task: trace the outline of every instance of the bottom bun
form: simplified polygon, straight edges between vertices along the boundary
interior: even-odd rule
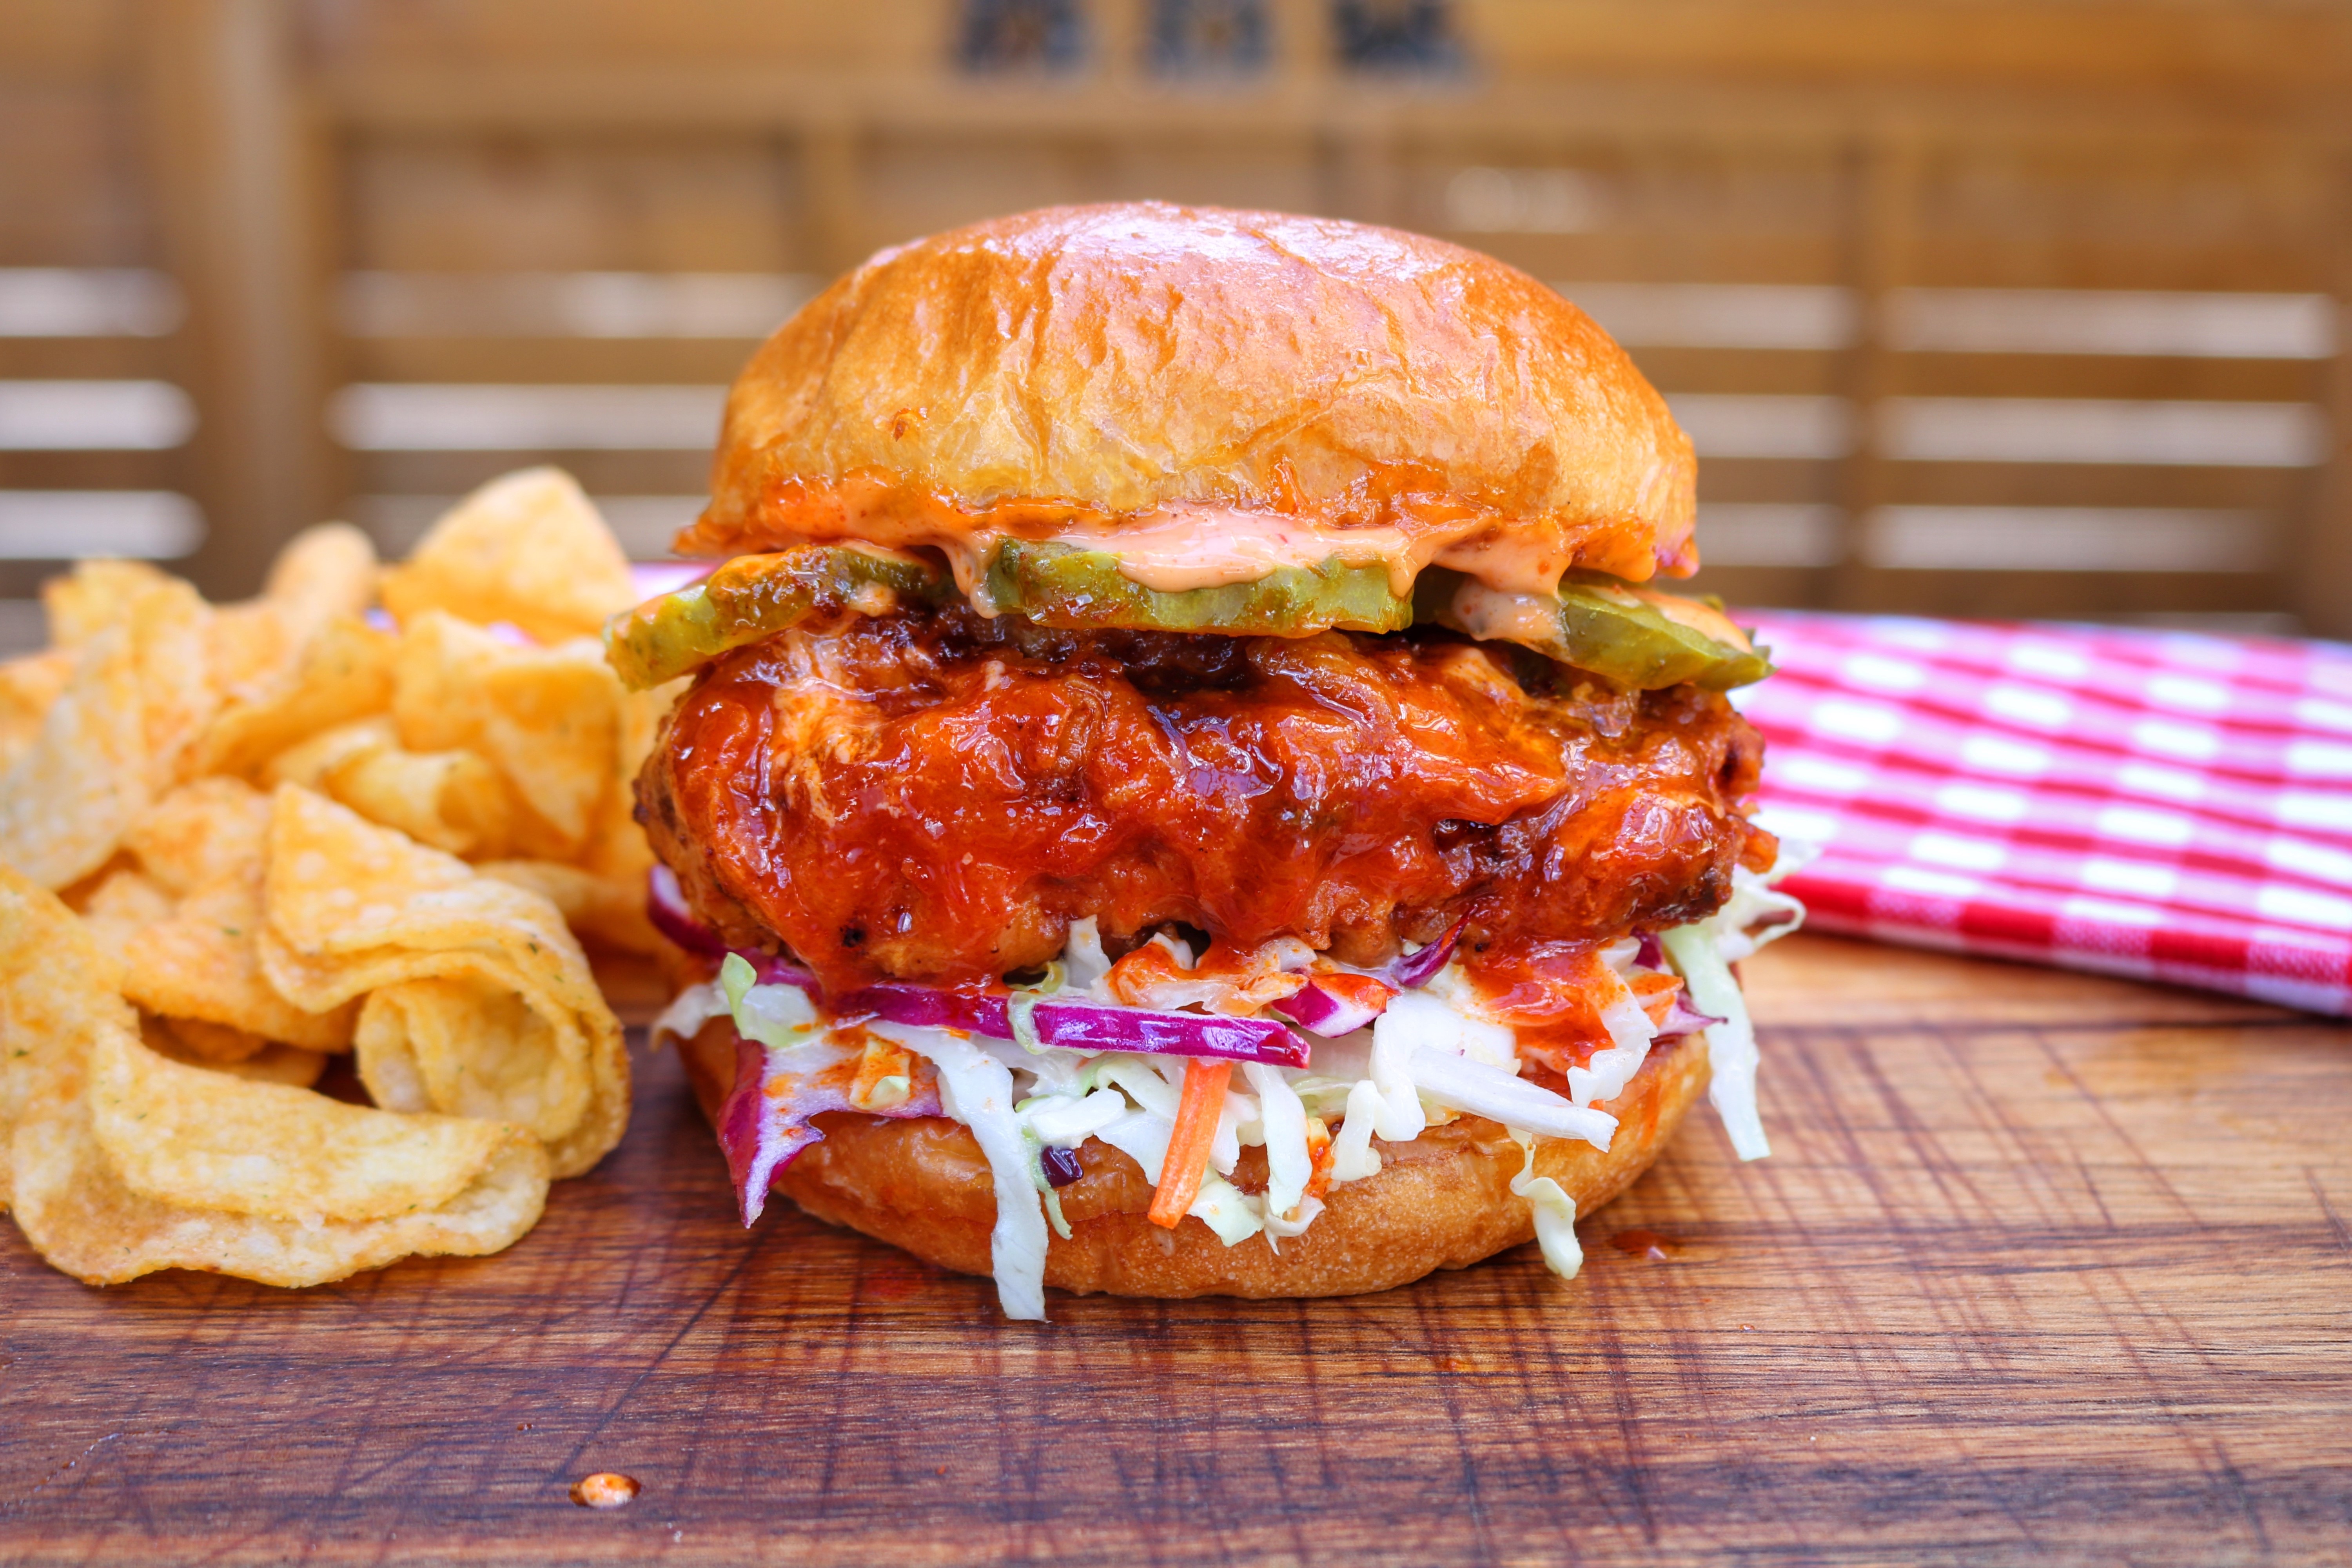
[[[1079,1152],[1084,1176],[1059,1191],[1071,1237],[1051,1239],[1044,1280],[1063,1290],[1158,1298],[1222,1295],[1258,1298],[1336,1296],[1389,1289],[1442,1268],[1462,1268],[1534,1238],[1531,1206],[1508,1190],[1524,1165],[1522,1151],[1495,1121],[1465,1115],[1403,1144],[1374,1141],[1382,1163],[1377,1174],[1330,1188],[1322,1212],[1302,1236],[1280,1239],[1278,1254],[1263,1233],[1226,1247],[1202,1220],[1188,1216],[1172,1231],[1149,1222],[1152,1188],[1129,1156],[1092,1139]],[[774,1187],[814,1217],[865,1233],[949,1269],[989,1275],[995,1209],[991,1172],[977,1142],[961,1123],[936,1117],[894,1121],[836,1111],[816,1119],[825,1135],[778,1177]],[[1622,1095],[1604,1105],[1621,1122],[1607,1152],[1578,1141],[1538,1139],[1536,1173],[1557,1180],[1584,1217],[1622,1192],[1649,1167],[1708,1081],[1706,1050],[1690,1039],[1659,1047]],[[703,1110],[712,1116],[732,1082],[737,1042],[730,1020],[717,1017],[680,1048]],[[1264,1190],[1263,1150],[1245,1149],[1233,1179],[1245,1193]]]

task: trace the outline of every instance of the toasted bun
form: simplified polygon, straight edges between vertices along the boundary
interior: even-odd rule
[[[1302,1236],[1282,1240],[1278,1255],[1261,1234],[1229,1248],[1197,1217],[1165,1231],[1148,1221],[1151,1188],[1132,1159],[1096,1140],[1079,1151],[1085,1176],[1060,1192],[1073,1237],[1051,1239],[1045,1282],[1073,1292],[1150,1297],[1323,1297],[1381,1290],[1413,1281],[1438,1268],[1462,1268],[1534,1237],[1530,1206],[1508,1191],[1524,1156],[1497,1123],[1466,1115],[1402,1145],[1375,1142],[1383,1162],[1378,1175],[1331,1188],[1325,1209]],[[944,1268],[989,1275],[994,1205],[992,1173],[975,1140],[961,1123],[938,1118],[896,1121],[835,1112],[817,1119],[826,1139],[804,1152],[776,1184],[808,1214],[890,1243]],[[1539,1140],[1536,1169],[1558,1181],[1586,1215],[1614,1197],[1648,1168],[1708,1082],[1705,1051],[1689,1041],[1660,1047],[1610,1109],[1621,1123],[1608,1152],[1577,1141]],[[729,1021],[716,1018],[680,1049],[705,1113],[714,1115],[734,1073],[735,1039]],[[1263,1185],[1262,1151],[1245,1150],[1234,1179],[1246,1190]]]
[[[1165,522],[1171,505],[1276,517],[1314,529],[1437,528],[1412,570],[1445,548],[1465,571],[1548,586],[1570,565],[1635,578],[1693,570],[1694,454],[1660,397],[1591,319],[1537,279],[1474,251],[1392,229],[1269,213],[1130,204],[1042,209],[936,236],[877,254],[798,313],[755,355],[730,397],[709,512],[679,542],[689,553],[727,554],[791,538],[861,538],[878,544],[952,546],[924,532],[998,530],[1034,540],[1082,527],[1108,537]],[[1479,572],[1478,552],[1525,568]]]

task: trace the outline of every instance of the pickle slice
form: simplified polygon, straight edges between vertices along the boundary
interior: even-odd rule
[[[1127,628],[1179,632],[1300,637],[1332,628],[1377,633],[1402,630],[1413,621],[1413,602],[1392,592],[1386,565],[1350,565],[1332,557],[1315,567],[1281,567],[1255,581],[1171,592],[1156,591],[1122,574],[1116,554],[1060,544],[1006,541],[992,556],[975,597],[989,613],[1016,613],[1042,625],[1068,629]]]
[[[954,584],[944,568],[919,556],[874,547],[813,544],[730,560],[705,579],[613,617],[604,632],[607,662],[632,689],[646,689],[690,671],[730,651],[815,617],[845,614],[888,615],[903,603],[936,604],[951,595]]]
[[[1654,689],[1688,683],[1720,691],[1752,683],[1772,672],[1765,654],[1714,605],[1636,587],[1598,573],[1570,572],[1550,596],[1497,592],[1450,570],[1424,572],[1415,587],[1418,616],[1482,640],[1508,640],[1627,689]]]

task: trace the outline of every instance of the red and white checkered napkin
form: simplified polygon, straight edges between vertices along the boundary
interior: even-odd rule
[[[1769,739],[1763,793],[1768,826],[1826,847],[1784,886],[1806,901],[1818,929],[2218,990],[2315,1012],[2352,1016],[2352,647],[2126,630],[1767,612],[1756,616],[1780,673],[1734,698]]]

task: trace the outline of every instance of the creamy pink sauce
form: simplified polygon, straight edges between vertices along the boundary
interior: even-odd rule
[[[1457,588],[1451,608],[1464,633],[1478,640],[1504,640],[1541,647],[1557,635],[1559,624],[1558,601],[1549,589],[1536,594],[1499,592],[1477,581]],[[1671,621],[1741,652],[1754,651],[1747,635],[1726,616],[1706,604],[1643,587],[1597,585],[1591,590],[1625,605],[1647,604]]]
[[[1458,570],[1505,592],[1545,593],[1557,584],[1573,554],[1554,540],[1528,536],[1536,531],[1504,531],[1490,519],[1475,517],[1408,531],[1391,526],[1338,528],[1291,516],[1194,505],[1171,505],[1121,523],[1115,532],[1083,529],[1058,533],[1052,542],[1117,553],[1122,576],[1157,591],[1173,593],[1257,580],[1275,569],[1311,569],[1334,557],[1348,565],[1386,565],[1392,593],[1406,597],[1420,572],[1433,563]]]
[[[1128,579],[1157,591],[1172,593],[1255,581],[1284,568],[1313,569],[1329,562],[1385,568],[1392,593],[1408,595],[1419,573],[1433,565],[1451,568],[1500,593],[1549,594],[1571,567],[1593,568],[1628,581],[1646,580],[1660,567],[1662,542],[1650,526],[1624,518],[1564,521],[1510,518],[1442,498],[1403,498],[1385,522],[1208,502],[1171,502],[1141,513],[1106,517],[1061,501],[1003,502],[977,513],[879,477],[859,475],[817,486],[793,480],[761,500],[753,515],[707,516],[677,542],[688,553],[726,554],[780,548],[800,542],[860,542],[887,549],[931,549],[946,556],[965,595],[971,599],[992,558],[1010,540],[1113,553]],[[1685,531],[1663,558],[1695,564]]]
[[[936,548],[947,555],[961,589],[970,597],[998,548],[1010,539],[1114,553],[1123,576],[1156,591],[1172,593],[1255,581],[1283,568],[1312,569],[1335,557],[1345,564],[1385,566],[1392,593],[1406,597],[1420,572],[1433,564],[1458,570],[1504,593],[1547,594],[1574,563],[1575,551],[1555,539],[1501,530],[1490,519],[1472,518],[1407,531],[1391,526],[1336,527],[1286,515],[1190,506],[1164,508],[1109,530],[1078,526],[1042,535],[979,526],[950,531],[908,519],[863,519],[860,525],[867,541],[900,549]]]
[[[1558,604],[1548,593],[1536,594],[1499,592],[1478,582],[1464,584],[1456,592],[1451,607],[1464,633],[1479,641],[1504,640],[1540,648],[1554,640],[1560,631]]]

